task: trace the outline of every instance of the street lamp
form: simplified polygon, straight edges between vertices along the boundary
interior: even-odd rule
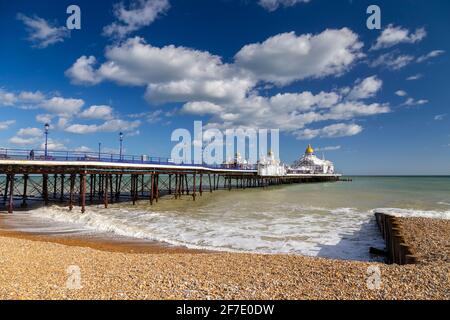
[[[123,144],[123,133],[121,132],[119,133],[120,143],[120,160],[122,160]]]
[[[44,126],[45,132],[44,130],[45,134],[45,151],[44,149],[45,156],[45,160],[47,159],[48,151],[48,133],[50,125],[47,122]]]

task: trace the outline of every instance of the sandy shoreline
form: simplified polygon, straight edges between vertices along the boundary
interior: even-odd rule
[[[422,248],[421,255],[428,258],[418,265],[398,266],[379,263],[348,261],[289,255],[274,255],[196,252],[182,248],[171,250],[155,247],[142,250],[115,244],[96,243],[90,245],[73,239],[66,243],[39,236],[7,231],[0,234],[0,299],[7,299],[450,299],[450,263],[429,253],[426,248],[433,250],[449,244],[448,222],[433,220],[434,225],[430,230],[435,246],[424,245],[430,236],[415,236],[414,245],[418,248]],[[368,271],[368,267],[380,268],[381,276],[380,288],[371,290],[366,283],[373,283],[373,271]],[[431,224],[408,218],[408,227],[414,228],[416,235],[427,235],[417,231]],[[79,269],[82,288],[77,288],[76,274]]]

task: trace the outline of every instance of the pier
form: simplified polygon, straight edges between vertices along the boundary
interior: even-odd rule
[[[79,206],[84,213],[87,205],[102,204],[106,208],[112,203],[128,201],[133,204],[140,200],[147,200],[152,205],[164,195],[171,195],[173,199],[189,196],[194,201],[205,192],[213,192],[220,189],[225,190],[253,188],[265,188],[276,185],[299,183],[337,181],[341,178],[339,174],[288,174],[281,176],[260,176],[255,165],[232,166],[228,165],[176,164],[166,158],[96,153],[90,152],[50,152],[9,149],[0,149],[0,211],[14,212],[15,207],[27,208],[30,202],[40,202],[45,205],[52,203],[68,206],[72,210],[74,206]]]

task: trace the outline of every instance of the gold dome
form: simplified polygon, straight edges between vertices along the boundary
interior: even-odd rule
[[[313,154],[314,152],[314,150],[310,144],[308,144],[308,146],[305,152],[307,154]]]

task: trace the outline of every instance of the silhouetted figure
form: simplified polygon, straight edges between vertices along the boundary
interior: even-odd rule
[[[30,160],[34,160],[35,154],[34,155],[34,150],[31,150],[29,156],[30,156]]]

